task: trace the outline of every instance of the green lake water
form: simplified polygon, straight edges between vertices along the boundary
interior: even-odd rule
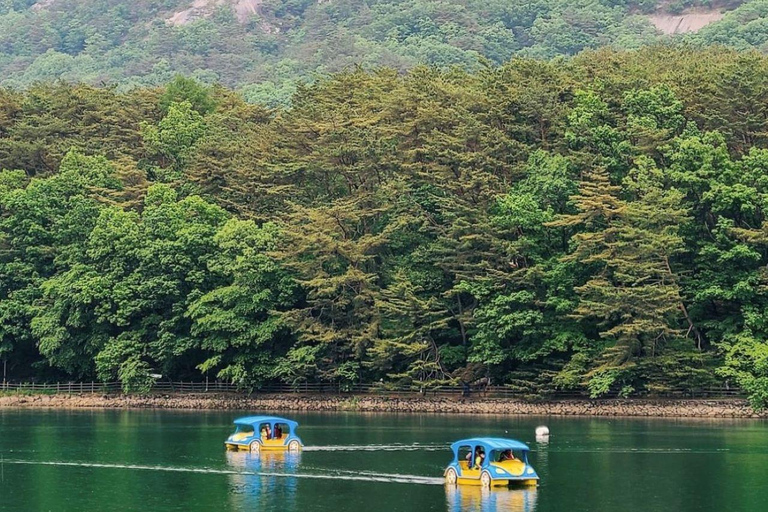
[[[462,511],[565,512],[598,511],[648,512],[655,511],[768,511],[768,423],[761,421],[733,421],[447,415],[410,415],[350,413],[284,414],[301,422],[298,432],[307,448],[299,455],[234,453],[223,450],[232,419],[248,412],[216,411],[49,411],[0,409],[0,511],[280,511],[387,512]],[[451,459],[447,444],[460,438],[485,435],[506,436],[526,441],[533,450],[530,459],[542,479],[538,488],[486,491],[470,487],[447,487],[442,484],[442,471]],[[535,443],[534,428],[545,423],[552,433],[548,444]]]

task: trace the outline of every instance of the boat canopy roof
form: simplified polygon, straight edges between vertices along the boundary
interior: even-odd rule
[[[479,445],[484,447],[487,451],[496,450],[504,450],[509,449],[526,451],[530,451],[530,448],[524,443],[513,439],[486,437],[479,437],[475,438],[471,438],[458,441],[452,444],[451,447],[454,452],[458,451],[459,447],[470,445],[475,446]]]
[[[237,418],[234,422],[235,425],[247,425],[256,427],[258,425],[264,423],[271,423],[269,424],[280,423],[287,424],[292,431],[298,426],[297,422],[285,418],[274,416],[249,416],[245,417]]]

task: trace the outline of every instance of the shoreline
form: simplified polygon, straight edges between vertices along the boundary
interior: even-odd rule
[[[316,395],[268,394],[247,396],[236,394],[195,393],[176,394],[124,395],[120,394],[41,394],[37,395],[11,394],[0,395],[0,408],[115,409],[158,409],[288,411],[344,411],[359,412],[480,414],[509,415],[633,417],[694,418],[768,418],[768,410],[756,414],[745,399],[578,399],[539,401],[511,399],[440,397],[411,397],[368,395]]]

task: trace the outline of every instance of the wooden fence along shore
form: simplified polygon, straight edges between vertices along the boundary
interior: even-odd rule
[[[377,384],[340,384],[324,383],[270,384],[251,390],[246,390],[234,384],[216,381],[206,382],[183,382],[157,381],[149,393],[233,393],[247,395],[270,394],[325,394],[348,395],[400,395],[423,396],[475,396],[487,398],[498,398],[519,399],[535,397],[545,399],[581,399],[588,398],[589,394],[587,390],[560,391],[536,394],[502,386],[486,386],[482,388],[469,390],[461,386],[443,386],[424,388],[413,386],[393,386]],[[81,394],[112,393],[122,393],[122,386],[120,382],[91,382],[36,383],[32,382],[0,382],[0,391],[4,392]],[[630,398],[744,398],[744,393],[739,389],[723,386],[722,387],[689,389],[671,389],[643,395],[634,395]],[[618,391],[603,396],[602,398],[618,398]]]

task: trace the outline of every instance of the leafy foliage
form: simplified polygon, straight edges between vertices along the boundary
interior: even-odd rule
[[[417,68],[404,75],[392,69],[347,71],[298,88],[290,107],[267,111],[226,90],[176,78],[167,89],[123,91],[57,84],[0,93],[0,162],[7,168],[0,175],[0,357],[8,361],[11,378],[118,378],[127,390],[146,390],[155,377],[225,379],[249,390],[269,382],[400,383],[426,387],[447,383],[503,383],[530,394],[566,388],[626,396],[734,383],[748,392],[756,409],[767,405],[765,365],[768,243],[768,153],[765,149],[768,116],[759,108],[768,61],[759,54],[662,46],[635,52],[585,52],[568,61],[517,60],[476,70]],[[129,119],[116,125],[93,123],[93,119]]]
[[[695,36],[681,36],[683,40],[730,45],[739,48],[764,48],[766,1],[654,0],[338,0],[319,2],[303,0],[269,0],[253,3],[255,14],[244,8],[245,0],[198,1],[186,0],[62,0],[35,2],[28,0],[2,0],[0,4],[0,85],[23,88],[41,81],[63,80],[93,84],[115,83],[124,91],[137,86],[159,86],[182,74],[207,84],[219,83],[241,89],[249,100],[271,106],[286,105],[298,85],[322,75],[358,66],[373,69],[383,65],[403,71],[418,65],[453,66],[476,69],[486,62],[501,64],[516,56],[548,58],[606,46],[629,49],[668,39],[656,30],[646,14],[657,12],[677,12],[693,7],[736,9]],[[165,112],[170,102],[190,101],[196,111],[206,113],[211,106],[177,77],[161,107]]]

